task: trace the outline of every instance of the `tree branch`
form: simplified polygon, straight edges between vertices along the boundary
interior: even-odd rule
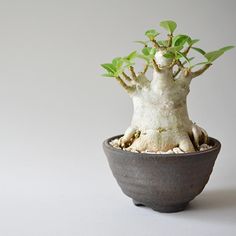
[[[116,79],[123,88],[129,93],[133,92],[135,90],[135,86],[129,86],[122,80],[120,76],[114,78],[116,78]]]
[[[144,67],[143,71],[140,73],[145,74],[147,72],[149,65],[147,63]]]
[[[131,82],[133,80],[124,72],[122,72],[122,74],[127,81]]]
[[[190,76],[192,77],[190,78],[194,78],[200,75],[206,71],[212,64],[207,64],[205,65],[200,69],[194,72],[191,72]]]
[[[167,65],[160,67],[159,65],[159,67],[161,70],[166,68],[170,69],[171,68],[176,64],[176,60],[174,58],[171,63]]]
[[[192,46],[191,45],[187,47],[183,53],[186,57],[189,52]]]
[[[129,69],[130,70],[132,79],[137,82],[137,76],[134,70],[134,67],[132,66],[130,66]]]
[[[168,47],[171,47],[172,43],[173,34],[168,34]]]
[[[155,39],[152,39],[151,41],[153,44],[155,48],[160,49],[161,47],[157,42]]]
[[[161,72],[161,70],[158,65],[155,59],[152,60],[154,69],[158,72]]]
[[[180,60],[179,61],[178,59],[177,64],[179,66],[178,70],[173,74],[174,79],[181,71],[181,70],[185,68],[184,66],[187,62],[188,61],[184,61],[182,64]]]
[[[173,75],[174,79],[181,71],[181,68],[179,67],[178,69]]]

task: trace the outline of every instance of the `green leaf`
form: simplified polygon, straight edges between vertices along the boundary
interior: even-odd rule
[[[207,62],[213,62],[214,61],[222,55],[224,54],[224,51],[216,50],[218,51],[207,52],[209,53],[204,54],[205,58],[209,61]]]
[[[218,50],[221,51],[225,52],[234,48],[236,46],[228,46],[224,47]]]
[[[143,55],[149,59],[147,60],[150,60],[154,58],[156,53],[156,49],[154,48],[148,47],[144,47],[142,50]]]
[[[234,46],[227,46],[225,47],[224,47],[218,50],[206,53],[204,56],[206,57],[209,62],[212,62],[218,58],[222,55],[227,51],[234,48]]]
[[[183,46],[181,45],[177,46],[171,47],[167,50],[170,52],[177,53],[175,52],[179,51],[183,49]]]
[[[147,46],[148,41],[133,41],[136,43],[143,44],[141,45]]]
[[[184,64],[188,63],[190,64],[190,60],[191,61],[195,58],[193,57],[190,58],[189,57],[187,62],[186,60],[181,64],[186,65]],[[190,66],[190,68],[191,68],[191,67]]]
[[[192,61],[195,57],[192,57],[187,59],[190,60],[188,61]]]
[[[142,53],[146,56],[149,56],[150,54],[151,48],[149,47],[145,47],[142,49]]]
[[[160,40],[156,42],[159,44],[159,45],[167,47],[168,45],[168,40]]]
[[[138,56],[137,57],[144,60],[148,63],[150,62],[150,57],[148,56],[146,56],[142,54],[138,54]]]
[[[137,51],[135,51],[131,52],[127,57],[124,58],[127,59],[129,61],[131,61],[137,57]]]
[[[119,57],[115,58],[112,60],[112,63],[116,68],[117,69],[121,68],[124,62],[123,58]]]
[[[175,37],[174,35],[172,42],[172,46],[182,46],[187,42],[189,41],[190,37],[186,35],[176,35]]]
[[[113,64],[108,63],[100,65],[106,70],[107,70],[108,73],[110,73],[114,74],[116,72],[116,68]]]
[[[160,22],[160,26],[164,28],[168,31],[169,34],[173,34],[174,30],[176,29],[177,25],[174,21],[170,20],[166,20],[168,21],[164,21]]]
[[[190,65],[190,60],[182,53],[181,52],[177,52],[177,54],[181,57],[179,58],[183,57]]]
[[[174,59],[175,58],[175,54],[171,52],[168,52],[163,55],[163,56],[170,59]]]
[[[151,48],[151,49],[149,53],[150,55],[155,56],[156,52],[157,52],[156,48]]]
[[[115,77],[115,75],[113,74],[108,74],[110,73],[106,74],[102,74],[103,77]]]
[[[190,47],[191,46],[195,44],[201,40],[197,39],[193,39],[193,41],[190,37],[188,41],[187,41]]]
[[[200,62],[202,63],[198,63],[190,67],[190,68],[194,68],[194,67],[202,65],[211,64],[210,62]]]
[[[203,55],[207,54],[206,53],[205,51],[200,48],[194,47],[191,48]]]
[[[158,35],[160,34],[154,29],[152,29],[147,31],[146,30],[145,35],[151,40],[152,40]]]

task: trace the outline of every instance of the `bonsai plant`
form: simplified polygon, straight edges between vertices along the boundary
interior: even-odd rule
[[[160,22],[160,26],[167,31],[167,38],[160,39],[160,34],[154,28],[145,32],[147,41],[136,41],[143,46],[141,52],[135,51],[124,57],[115,57],[111,63],[101,64],[106,71],[105,77],[114,77],[133,100],[133,115],[131,123],[123,135],[111,138],[104,142],[104,149],[108,157],[109,163],[114,174],[123,191],[132,198],[137,205],[147,205],[156,210],[170,212],[184,209],[188,202],[201,192],[207,182],[211,172],[217,155],[220,149],[220,143],[216,139],[210,138],[205,130],[190,120],[187,109],[186,100],[192,80],[201,75],[210,68],[214,61],[235,46],[227,46],[211,52],[206,52],[195,45],[200,41],[184,34],[174,34],[177,24],[170,20]],[[202,61],[194,63],[195,58],[191,56],[192,50],[204,57]],[[135,68],[136,62],[140,59],[145,63],[142,71],[137,72]],[[151,79],[146,76],[148,70],[153,70]]]

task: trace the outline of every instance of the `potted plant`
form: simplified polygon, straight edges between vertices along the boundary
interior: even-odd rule
[[[110,63],[101,65],[106,71],[105,77],[114,77],[129,95],[133,102],[133,115],[131,124],[123,135],[115,136],[104,141],[103,147],[106,154],[112,171],[123,192],[133,199],[134,204],[138,206],[144,205],[161,212],[174,212],[183,210],[191,200],[197,196],[203,189],[208,181],[221,146],[218,140],[208,136],[206,131],[190,120],[187,109],[186,100],[192,80],[201,75],[210,67],[216,59],[235,46],[227,46],[215,51],[207,52],[195,46],[200,41],[184,34],[174,34],[177,24],[173,21],[169,20],[160,22],[160,26],[167,31],[167,38],[160,40],[158,32],[154,29],[146,31],[147,41],[136,41],[144,46],[140,53],[135,51],[124,57],[117,57]],[[134,67],[137,59],[144,60],[144,68],[138,74]],[[194,58],[189,56],[193,50],[205,59],[197,63],[193,63]],[[149,69],[153,71],[152,79],[147,78],[146,74]]]

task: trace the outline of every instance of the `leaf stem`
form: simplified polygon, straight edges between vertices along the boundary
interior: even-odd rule
[[[155,39],[152,39],[151,41],[153,44],[155,48],[160,49],[161,47]]]

